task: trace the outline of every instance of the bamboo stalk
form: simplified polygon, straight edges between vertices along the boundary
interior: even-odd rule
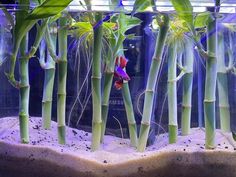
[[[65,135],[66,131],[65,130],[66,126],[65,126],[66,106],[66,89],[67,69],[67,31],[66,27],[67,23],[67,18],[64,16],[59,19],[59,26],[60,28],[58,33],[59,51],[59,57],[60,59],[58,61],[58,79],[57,108],[58,128],[58,140],[60,144],[65,144],[66,142]]]
[[[93,104],[92,131],[92,143],[91,147],[92,151],[94,151],[98,149],[100,145],[102,128],[101,130],[102,118],[102,112],[101,107],[102,109],[101,100],[102,102],[101,93],[101,51],[103,31],[103,27],[102,24],[100,24],[94,28],[94,38],[93,51],[92,72],[91,83],[92,81],[92,100]],[[100,23],[102,20],[102,13],[97,13],[96,15],[95,13],[96,23]]]
[[[21,142],[24,143],[28,143],[29,141],[29,94],[30,94],[29,77],[28,64],[29,60],[26,56],[25,57],[28,46],[28,36],[24,36],[26,37],[23,37],[20,47],[19,53],[20,57],[19,62],[19,68],[20,66],[19,73],[20,80],[19,87],[19,93],[20,97],[19,104],[19,116],[20,130]]]
[[[104,80],[104,86],[102,104],[102,130],[101,141],[103,141],[103,138],[105,134],[106,125],[107,121],[109,106],[109,99],[112,86],[113,76],[114,75],[115,61],[118,54],[119,49],[122,49],[123,51],[123,42],[125,39],[126,38],[122,35],[124,34],[119,34],[118,37],[118,39],[114,48],[111,52],[109,49],[108,53],[108,57],[110,60],[110,61],[107,65],[104,72],[105,73]],[[120,27],[120,28],[124,26],[125,25],[123,20],[122,19],[125,15],[124,13],[120,13],[118,19],[118,23]],[[113,40],[112,38],[111,40]]]
[[[190,133],[191,121],[191,115],[192,97],[192,93],[193,75],[193,65],[194,59],[193,44],[189,39],[185,45],[185,56],[184,54],[185,62],[185,67],[184,67],[186,71],[185,75],[183,77],[183,91],[182,110],[182,118],[181,125],[182,135],[187,135]]]
[[[124,81],[122,89],[122,94],[125,106],[127,119],[128,121],[129,132],[130,140],[132,146],[137,147],[138,140],[137,135],[137,127],[134,114],[132,102],[130,93],[129,86],[127,81]]]
[[[228,86],[227,69],[225,61],[225,54],[224,39],[223,34],[219,34],[218,37],[218,49],[217,56],[218,54],[217,72],[217,83],[219,99],[219,103],[220,121],[220,126],[222,131],[227,132],[231,132],[230,123],[230,112],[229,107],[228,90]]]
[[[151,117],[153,106],[154,96],[154,92],[157,80],[157,77],[160,71],[160,66],[162,58],[164,46],[165,44],[167,34],[169,27],[169,19],[168,15],[163,15],[163,21],[160,25],[160,32],[159,30],[158,38],[156,44],[156,48],[152,61],[148,77],[147,85],[146,87],[145,94],[144,107],[141,125],[140,133],[138,143],[138,148],[137,146],[138,151],[144,151],[146,147],[150,126]]]
[[[104,88],[102,102],[102,128],[101,141],[103,141],[103,138],[105,134],[106,125],[107,121],[109,106],[109,102],[110,94],[112,86],[112,84],[114,73],[112,72],[105,72],[104,81]]]
[[[168,61],[168,83],[167,87],[168,91],[168,109],[169,127],[169,143],[175,143],[177,140],[178,129],[177,116],[177,88],[176,90],[177,84],[176,76],[177,68],[177,48],[175,44],[170,44],[168,51],[169,52]]]
[[[52,106],[52,98],[54,85],[55,71],[55,63],[48,51],[47,56],[47,61],[44,68],[45,69],[44,84],[43,92],[42,107],[42,111],[43,125],[44,129],[50,129],[51,127]],[[51,36],[53,44],[52,42],[53,51],[56,52],[56,45],[57,35],[55,34],[47,34]]]
[[[214,20],[213,20],[207,24],[207,37],[208,35],[207,41],[207,45],[208,49],[207,54],[208,52],[208,57],[206,61],[206,69],[205,90],[204,107],[205,127],[205,136],[206,134],[205,146],[207,149],[211,149],[215,147],[215,98],[216,90],[217,70],[217,61],[216,54],[217,46],[216,48],[217,42],[217,22],[215,18]]]

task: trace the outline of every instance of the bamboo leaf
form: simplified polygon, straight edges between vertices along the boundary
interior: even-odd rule
[[[80,39],[82,36],[86,36],[86,39],[84,40],[90,40],[94,37],[92,36],[93,34],[93,27],[90,22],[76,22],[74,23],[70,26],[75,28],[74,31],[77,37],[78,36]],[[103,23],[104,31],[104,35],[108,36],[113,34],[114,28],[116,27],[116,23],[109,22],[105,22]]]
[[[193,24],[193,8],[189,0],[171,0],[171,2],[179,17],[181,19],[185,20],[188,24],[188,25],[192,26]]]
[[[152,11],[152,7],[155,6],[154,1],[152,0],[136,0],[134,4],[132,14],[136,13],[137,12]]]
[[[209,11],[205,12],[204,12],[197,15],[194,20],[194,24],[195,28],[202,28],[206,26],[211,20],[211,15]]]
[[[136,26],[140,25],[141,21],[141,20],[135,17],[128,16],[124,14],[120,14],[120,16],[118,20],[119,22],[118,21],[119,25],[119,29],[122,34],[123,34],[130,29]]]
[[[28,20],[38,19],[50,17],[56,15],[61,12],[69,5],[72,0],[46,0],[40,5],[34,9],[32,11],[26,18]]]
[[[48,23],[50,24],[58,20],[62,15],[62,13],[58,13],[57,15],[53,16],[50,18]]]
[[[103,27],[104,27],[110,30],[114,30],[115,27],[116,29],[116,23],[110,22],[103,22]]]

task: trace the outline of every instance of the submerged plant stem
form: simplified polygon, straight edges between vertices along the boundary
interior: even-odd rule
[[[176,79],[177,65],[177,46],[174,44],[170,44],[168,51],[169,52],[168,61],[168,83],[167,87],[168,93],[168,109],[169,127],[169,143],[175,143],[177,140],[178,127],[177,118],[177,83]]]
[[[219,104],[220,122],[220,126],[222,131],[227,132],[231,132],[230,123],[230,113],[229,106],[228,89],[228,85],[227,70],[225,60],[225,55],[224,38],[222,34],[219,34],[218,37],[218,52],[217,75],[217,81],[219,100]]]
[[[123,84],[122,90],[122,94],[125,106],[127,119],[128,121],[129,133],[131,145],[134,147],[137,147],[138,140],[137,135],[137,127],[134,114],[133,106],[130,93],[128,82],[125,81]]]
[[[66,105],[66,89],[67,69],[67,31],[66,27],[67,23],[67,18],[63,16],[59,19],[59,23],[60,27],[58,34],[59,50],[59,55],[60,59],[58,61],[58,87],[57,108],[58,128],[58,139],[60,144],[64,144],[66,143],[65,134],[66,133],[65,128]]]
[[[154,98],[154,92],[157,80],[157,77],[160,71],[160,66],[162,58],[165,43],[167,34],[169,27],[169,19],[168,15],[163,15],[163,22],[160,26],[160,30],[158,36],[158,38],[156,44],[156,48],[149,72],[147,84],[145,92],[145,97],[143,111],[140,133],[137,147],[138,151],[144,151],[146,147],[148,137],[150,128],[150,124],[152,113]]]
[[[183,91],[182,110],[182,116],[181,125],[182,135],[187,135],[190,133],[191,117],[192,98],[192,94],[193,76],[193,67],[194,57],[193,44],[189,39],[185,46],[185,56],[184,54],[185,60],[185,68],[186,72],[184,76],[183,77]]]
[[[26,55],[26,51],[28,47],[28,36],[25,36],[22,40],[20,47],[20,51],[19,68],[20,66],[19,73],[20,78],[19,89],[20,98],[19,103],[19,116],[20,128],[21,142],[24,143],[28,143],[29,141],[29,97],[30,92],[29,77],[28,64],[29,60],[28,57],[24,56]]]
[[[42,111],[43,125],[44,129],[50,129],[51,127],[52,106],[52,98],[54,85],[55,71],[55,63],[51,56],[50,57],[49,53],[48,51],[47,57],[47,61],[45,64],[45,68],[44,85],[43,94],[42,107]],[[56,52],[56,43],[57,35],[49,34],[52,38],[52,43],[53,41],[52,47],[53,45],[53,51]]]
[[[101,139],[101,135],[102,129],[101,130],[102,118],[102,108],[101,87],[101,55],[103,30],[103,26],[104,25],[100,24],[94,30],[94,38],[93,51],[92,72],[92,78],[91,76],[92,82],[92,100],[93,106],[92,127],[92,143],[91,147],[92,151],[99,149]],[[102,13],[97,13],[95,16],[97,24],[98,22],[99,24],[102,19]]]
[[[217,63],[216,54],[217,46],[216,48],[217,42],[217,26],[216,19],[208,23],[207,28],[207,35],[208,37],[207,42],[208,52],[209,56],[206,61],[206,69],[205,90],[204,108],[205,126],[205,133],[206,135],[205,146],[208,150],[209,149],[215,148],[215,98],[216,90],[217,70]]]
[[[105,134],[105,132],[107,120],[109,108],[109,102],[110,94],[112,86],[112,84],[114,73],[112,72],[105,72],[104,81],[104,89],[103,93],[102,108],[102,128],[101,141],[103,141],[103,138]]]

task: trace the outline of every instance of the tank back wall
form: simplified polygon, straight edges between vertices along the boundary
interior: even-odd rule
[[[129,83],[131,92],[132,101],[134,105],[135,116],[139,125],[141,121],[141,114],[143,107],[144,96],[143,94],[147,80],[151,60],[155,49],[154,47],[156,36],[150,27],[151,23],[149,18],[153,15],[146,13],[135,15],[143,21],[140,26],[136,27],[126,33],[135,33],[137,38],[125,40],[124,45],[125,49],[125,55],[128,59],[127,72],[132,79]],[[79,60],[76,51],[75,39],[69,37],[68,42],[68,59],[67,94],[67,102],[66,113],[67,121],[70,116],[70,126],[74,127],[83,126],[91,127],[92,115],[92,106],[91,97],[88,101],[86,106],[81,106],[79,102],[74,100],[78,97],[77,93],[87,74],[87,69],[83,66],[86,64],[83,60],[86,56],[81,52]],[[167,73],[168,67],[166,59],[162,64],[162,69],[158,81],[158,86],[156,89],[156,97],[153,121],[153,126],[156,127],[156,131],[160,132],[160,128],[157,124],[161,126],[166,130],[168,124],[167,89],[166,85],[167,81]],[[30,61],[30,97],[31,104],[30,105],[30,115],[40,117],[41,115],[41,104],[43,89],[43,84],[44,72],[39,66],[38,58],[40,53],[38,51],[35,56]],[[0,92],[0,117],[11,116],[17,116],[18,108],[18,93],[8,82],[4,73],[9,66],[9,61],[6,61],[0,68],[1,73],[0,77],[2,85]],[[205,64],[203,60],[196,62],[200,58],[196,54],[194,70],[194,76],[192,100],[192,119],[191,123],[193,127],[197,127],[199,124],[199,114],[203,114],[203,112],[199,112],[198,100],[203,98],[199,97],[198,90],[204,91]],[[120,122],[125,131],[128,126],[126,119],[126,114],[121,92],[113,87],[109,103],[110,107],[108,123],[108,128],[115,129],[120,129],[120,124],[114,119],[117,118]],[[232,118],[236,116],[235,85],[235,79],[234,75],[228,75],[229,83],[229,90],[230,112],[232,120],[231,125],[234,131],[236,127],[235,120]],[[177,86],[178,92],[178,119],[180,122],[182,103],[182,81],[180,81]],[[55,89],[53,95],[53,104],[52,119],[56,120],[56,101],[57,95]],[[9,41],[8,44],[10,48],[11,38],[10,33],[6,31],[2,31],[1,40]],[[33,42],[33,39],[36,34],[36,28],[33,28],[29,34],[30,46]],[[89,94],[91,85],[88,81],[88,90],[84,90],[80,95],[80,99],[84,99],[82,95]],[[201,88],[198,83],[198,80],[202,81]],[[218,116],[217,127],[219,127],[219,116]],[[199,76],[198,71],[201,70],[202,74]],[[9,58],[9,53],[4,57]],[[74,62],[80,60],[80,64]],[[220,113],[217,110],[217,116]],[[80,73],[78,77],[78,69]],[[77,121],[79,117],[81,121]],[[74,66],[77,64],[77,68]]]

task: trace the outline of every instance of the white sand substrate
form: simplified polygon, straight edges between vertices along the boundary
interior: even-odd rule
[[[137,152],[135,148],[131,147],[129,139],[123,139],[111,136],[106,136],[99,151],[91,152],[90,148],[91,142],[91,133],[66,127],[66,145],[59,145],[57,139],[57,126],[56,122],[52,122],[51,130],[44,130],[42,127],[42,119],[34,117],[30,118],[30,144],[20,144],[19,122],[17,117],[8,117],[4,118],[0,118],[0,177],[12,177],[16,176],[33,177],[39,176],[46,177],[103,177],[130,177],[134,176],[165,177],[204,177],[204,175],[210,177],[217,177],[221,175],[225,177],[236,177],[236,144],[230,133],[223,133],[218,129],[216,133],[216,148],[213,150],[206,150],[204,145],[205,141],[205,133],[203,129],[197,128],[191,129],[191,134],[187,136],[179,136],[177,144],[168,144],[168,134],[164,134],[157,136],[154,144],[146,149],[144,153]],[[204,172],[209,169],[209,172]]]

